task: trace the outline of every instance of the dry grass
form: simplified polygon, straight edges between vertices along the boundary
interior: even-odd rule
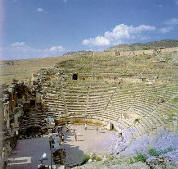
[[[20,60],[12,61],[0,61],[0,67],[1,71],[0,76],[0,84],[5,83],[11,83],[13,78],[20,80],[28,81],[33,73],[37,72],[40,68],[45,67],[50,67],[57,63],[60,63],[59,66],[64,69],[65,73],[68,74],[75,72],[79,72],[84,74],[86,73],[91,75],[92,74],[97,75],[97,77],[102,77],[101,81],[105,75],[108,77],[115,76],[115,78],[120,77],[120,78],[135,77],[142,77],[153,80],[153,76],[158,76],[160,80],[165,82],[169,81],[176,81],[177,77],[177,66],[176,68],[178,57],[177,53],[173,58],[171,53],[167,54],[162,54],[158,56],[154,55],[148,55],[126,56],[121,56],[117,57],[113,56],[99,56],[91,57],[91,55],[84,56],[79,54],[73,55],[68,55],[56,57],[37,59]],[[114,78],[103,79],[110,82]],[[164,62],[159,61],[164,59]],[[175,62],[171,61],[175,59]]]
[[[60,62],[73,58],[73,56],[57,56],[59,57],[55,57],[36,59],[17,60],[11,61],[0,61],[0,84],[7,83],[7,84],[11,83],[14,78],[18,80],[22,80],[27,81],[31,78],[32,73],[33,73],[37,72],[40,68],[45,67],[50,67],[54,65],[59,62]]]

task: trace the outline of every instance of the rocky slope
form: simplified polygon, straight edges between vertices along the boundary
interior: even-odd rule
[[[106,50],[107,51],[125,50],[127,51],[128,50],[146,50],[150,49],[163,48],[167,48],[178,47],[178,40],[162,40],[158,41],[155,41],[146,43],[142,43],[126,44],[122,44],[111,47]]]

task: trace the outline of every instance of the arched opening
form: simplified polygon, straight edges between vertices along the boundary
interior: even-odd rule
[[[115,124],[111,123],[111,130],[114,130],[114,125]]]
[[[110,130],[114,130],[115,128],[113,123],[111,122],[110,121],[107,125],[107,129]]]
[[[29,136],[40,135],[42,134],[42,131],[40,126],[30,126],[32,127],[27,128],[24,134],[29,137]]]
[[[31,107],[35,106],[35,100],[30,100],[30,106],[33,106]]]
[[[72,76],[73,80],[78,80],[78,74],[74,73],[76,74],[73,74],[73,78]]]

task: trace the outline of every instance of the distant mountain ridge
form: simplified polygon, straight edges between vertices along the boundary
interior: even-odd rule
[[[167,48],[178,47],[178,40],[159,40],[161,41],[156,41],[145,43],[141,43],[125,44],[120,44],[109,48],[104,51],[115,51],[119,50],[123,51],[124,49],[124,51],[137,50],[146,50],[160,48]]]

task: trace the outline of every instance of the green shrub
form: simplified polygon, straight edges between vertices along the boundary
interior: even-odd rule
[[[152,156],[157,156],[161,154],[154,148],[151,148],[148,150],[148,154]]]
[[[94,160],[98,161],[102,161],[102,158],[101,157],[97,157],[95,154],[93,157],[89,157],[94,161]]]
[[[174,102],[178,102],[178,97],[177,97],[172,100]]]
[[[115,158],[113,156],[109,156],[109,161],[111,161]]]
[[[171,121],[174,119],[174,114],[168,114],[168,120]]]
[[[174,150],[175,149],[171,146],[169,146],[169,147],[163,150],[159,150],[159,151],[154,148],[150,148],[148,151],[148,154],[152,156],[158,156],[164,154],[165,154]]]
[[[164,154],[165,154],[174,150],[174,147],[171,146],[163,150],[159,150],[159,151],[154,148],[150,148],[148,151],[148,154],[152,156],[158,156]]]
[[[118,159],[117,164],[121,164],[122,162],[123,161],[119,160]]]
[[[169,147],[163,150],[160,150],[160,155],[163,154],[165,154],[174,150],[176,149],[171,146],[169,146]]]
[[[102,161],[102,158],[100,157],[96,157],[96,159],[94,160],[98,161]]]
[[[139,153],[137,153],[135,157],[134,155],[134,158],[135,162],[140,162],[138,161],[145,162],[147,158],[145,154]]]
[[[86,164],[84,163],[88,162],[89,158],[90,160],[90,155],[84,154],[84,155],[83,159],[82,164]]]
[[[175,148],[171,146],[166,149],[168,151],[165,153],[170,152],[175,150]]]
[[[165,62],[167,63],[171,60],[173,59],[167,56],[165,58]]]

